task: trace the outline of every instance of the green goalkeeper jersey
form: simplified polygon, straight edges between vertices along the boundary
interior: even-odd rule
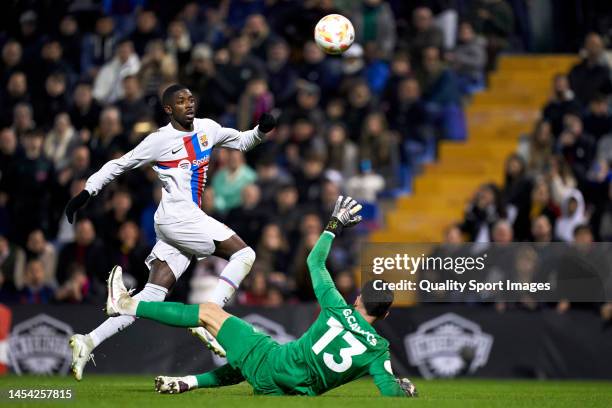
[[[289,394],[298,394],[317,395],[365,375],[370,375],[383,396],[405,396],[391,371],[389,344],[352,306],[347,304],[337,290],[325,265],[334,235],[329,232],[324,232],[308,257],[308,265],[315,293],[321,307],[321,312],[314,324],[297,340],[284,345],[269,356],[268,363],[272,365],[274,381]]]

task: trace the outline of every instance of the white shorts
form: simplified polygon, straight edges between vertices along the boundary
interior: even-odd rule
[[[149,270],[154,259],[167,262],[177,281],[185,271],[194,255],[199,261],[214,253],[216,247],[214,241],[225,241],[236,233],[224,224],[201,212],[196,219],[192,219],[170,224],[154,224],[157,236],[157,242],[145,262]]]

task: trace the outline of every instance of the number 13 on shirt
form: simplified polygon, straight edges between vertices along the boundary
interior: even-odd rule
[[[326,366],[333,371],[339,373],[347,371],[352,365],[352,357],[363,354],[368,348],[354,337],[353,333],[346,331],[342,337],[349,345],[349,347],[340,348],[339,352],[340,362],[336,362],[336,358],[333,354],[326,352],[323,353],[323,360]],[[329,328],[317,342],[312,347],[313,352],[318,355],[337,337],[345,330],[341,323],[333,317],[330,317],[327,322]]]

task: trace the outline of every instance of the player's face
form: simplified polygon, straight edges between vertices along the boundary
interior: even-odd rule
[[[171,116],[184,127],[189,127],[193,122],[195,115],[195,99],[190,90],[184,89],[175,93],[174,98],[174,102],[171,106]]]

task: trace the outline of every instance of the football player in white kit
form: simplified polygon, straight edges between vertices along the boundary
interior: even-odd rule
[[[163,301],[171,288],[187,268],[193,256],[202,259],[213,254],[230,261],[219,276],[219,281],[209,300],[223,307],[249,272],[255,259],[255,252],[227,226],[207,215],[200,208],[211,153],[214,146],[225,147],[247,151],[260,143],[264,135],[274,129],[277,121],[269,114],[263,114],[254,129],[242,132],[229,128],[224,128],[211,119],[195,119],[195,100],[190,90],[181,85],[175,84],[168,87],[163,93],[162,104],[165,111],[170,117],[170,123],[145,138],[132,150],[120,158],[108,162],[87,180],[84,190],[70,200],[66,208],[66,216],[72,224],[76,210],[81,208],[106,185],[125,171],[151,163],[162,183],[162,197],[154,217],[157,242],[145,262],[150,270],[148,283],[135,297],[145,301]],[[105,340],[133,323],[136,319],[129,316],[111,317],[87,335],[76,334],[69,340],[73,352],[72,371],[76,380],[81,380],[84,367],[89,360],[93,349]],[[207,344],[209,348],[217,354],[224,355],[224,350],[209,333],[198,328],[190,330]]]

